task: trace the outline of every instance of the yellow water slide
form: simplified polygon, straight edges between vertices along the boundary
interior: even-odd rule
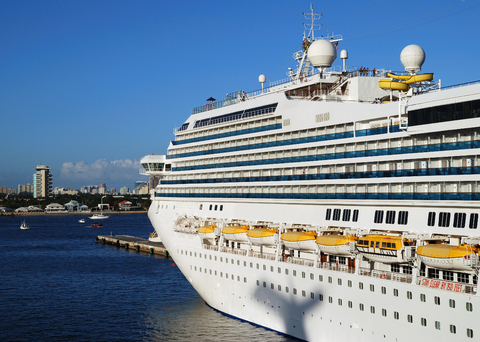
[[[406,92],[410,89],[410,84],[415,83],[433,80],[435,74],[431,73],[416,75],[398,75],[387,73],[387,77],[390,77],[390,79],[385,79],[379,80],[379,87],[383,89],[387,89],[398,90]]]

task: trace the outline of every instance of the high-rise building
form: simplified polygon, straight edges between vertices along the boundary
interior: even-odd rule
[[[52,175],[48,166],[44,165],[38,165],[36,168],[36,173],[34,173],[33,178],[34,198],[42,198],[49,197],[52,193]]]
[[[32,194],[33,192],[33,184],[32,186],[29,182],[27,185],[23,185],[19,184],[18,187],[18,194],[25,193]]]

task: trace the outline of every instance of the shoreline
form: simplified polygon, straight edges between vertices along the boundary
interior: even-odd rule
[[[35,216],[71,216],[69,215],[78,216],[87,216],[92,215],[98,212],[64,212],[58,213],[32,212],[30,213],[0,213],[0,217],[12,217]],[[147,214],[147,211],[104,211],[104,214],[109,215],[114,215],[135,214]]]

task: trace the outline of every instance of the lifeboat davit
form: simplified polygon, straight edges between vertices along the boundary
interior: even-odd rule
[[[215,238],[215,228],[217,228],[217,225],[213,224],[212,225],[204,226],[203,226],[198,229],[198,233],[201,238],[204,239],[214,240]]]
[[[243,242],[248,242],[247,233],[248,232],[250,227],[246,225],[230,224],[229,224],[222,229],[222,233],[224,234],[225,239],[230,240],[228,241]]]
[[[248,240],[249,240],[251,244],[256,245],[271,246],[275,245],[275,234],[277,233],[276,229],[270,228],[252,228],[254,229],[250,229],[247,233]]]
[[[316,243],[321,251],[326,254],[340,255],[345,256],[351,256],[351,245],[353,245],[358,238],[352,235],[342,235],[333,234],[329,235],[321,235],[316,238]]]
[[[468,245],[456,246],[441,244],[427,244],[417,248],[417,254],[420,259],[426,266],[436,268],[452,270],[472,271],[472,268],[468,266],[470,259],[477,259],[478,248]]]
[[[291,232],[286,232],[281,235],[281,239],[283,243],[287,248],[295,250],[316,250],[316,245],[315,241],[316,237],[316,233],[309,231],[306,232],[302,231],[289,231]]]
[[[404,239],[400,236],[378,235],[367,235],[367,236],[359,238],[357,242],[357,250],[364,256],[370,260],[388,264],[407,263],[408,261],[406,258],[405,246],[415,246],[415,241],[412,241]]]

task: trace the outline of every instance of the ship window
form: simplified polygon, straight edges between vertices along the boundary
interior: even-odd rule
[[[443,273],[443,279],[449,281],[453,281],[454,277],[454,273],[452,271],[448,271],[444,270]]]
[[[463,228],[465,227],[466,215],[465,213],[456,213],[454,214],[453,227],[456,228]]]
[[[454,325],[450,325],[450,332],[454,334],[456,334],[456,326]]]
[[[254,263],[250,262],[250,268],[253,268],[253,264]]]
[[[395,311],[394,312],[394,319],[397,319],[398,321],[399,317],[399,313]]]
[[[412,266],[402,266],[403,272],[405,274],[412,274]]]
[[[436,269],[429,268],[428,271],[428,276],[429,278],[433,278],[438,279],[439,277],[439,271],[440,270]]]
[[[265,272],[266,269],[266,265],[263,265],[263,269]]]
[[[260,286],[260,281],[258,279],[256,282],[257,286]]]
[[[372,306],[370,308],[371,313],[374,314],[375,314],[375,308],[376,307]]]
[[[382,286],[381,289],[382,294],[386,294],[386,287]]]
[[[440,330],[440,322],[439,321],[435,321],[435,328],[438,330]]]
[[[370,247],[373,248],[374,246],[374,241],[371,241],[370,243]]]
[[[302,278],[305,278],[305,272],[302,272]]]
[[[363,282],[359,282],[359,289],[363,290],[364,286],[363,288]]]
[[[287,269],[285,269],[285,274],[288,275],[289,274],[289,270]]]
[[[348,280],[347,285],[348,283],[348,287],[352,287],[352,281],[350,280]]]
[[[407,315],[407,320],[409,323],[413,323],[413,316],[411,315]]]
[[[312,273],[310,273],[310,279],[313,280],[314,280],[314,274]]]
[[[304,290],[302,290],[302,296],[305,297],[306,297],[306,291]]]
[[[393,292],[394,296],[398,297],[398,289],[393,289]]]
[[[427,322],[425,318],[421,318],[421,325],[423,326],[427,326]]]
[[[333,299],[330,295],[328,301],[330,302],[328,303],[333,303]]]
[[[343,210],[343,215],[342,220],[345,221],[350,221],[351,211],[351,209],[347,209]]]
[[[277,270],[280,275],[281,272],[281,268],[279,266]]]
[[[266,288],[266,282],[263,282],[263,287]]]
[[[348,307],[351,308],[353,307],[353,305],[352,301],[348,301]]]
[[[212,210],[212,205],[210,205],[209,208],[209,210]]]
[[[217,276],[217,272],[216,269],[214,273],[215,275],[216,276]]]
[[[330,220],[331,218],[331,209],[327,209],[326,212],[325,220]]]
[[[422,302],[426,302],[426,295],[424,294],[420,294],[420,299]]]
[[[392,248],[396,249],[394,248],[396,248],[396,243],[392,243]]]
[[[342,299],[339,298],[338,301],[338,305],[341,306],[342,306],[343,303]]]
[[[296,270],[293,270],[293,276],[296,276]]]
[[[248,278],[244,277],[244,283],[247,283],[247,279]]]
[[[237,260],[237,265],[240,266],[240,260]],[[232,262],[233,264],[233,260],[232,258]]]
[[[407,291],[407,299],[412,299],[412,292],[411,291]]]
[[[382,210],[376,210],[375,213],[374,219],[374,223],[383,223],[383,219],[384,211]]]
[[[436,213],[434,212],[429,212],[428,217],[427,225],[430,226],[434,226],[435,224],[435,219]]]
[[[281,291],[281,285],[278,285],[278,289],[277,287],[278,291]]]
[[[359,306],[360,311],[364,311],[364,304],[360,303]]]
[[[323,294],[319,294],[319,301],[323,301]]]
[[[473,330],[471,329],[467,329],[467,337],[472,338],[473,338]]]
[[[328,278],[328,282],[331,283],[332,283],[332,277],[329,276]]]
[[[275,284],[271,283],[271,289],[274,289],[274,285]]]
[[[311,299],[314,299],[315,295],[314,292],[311,292],[310,295]]]
[[[272,272],[274,272],[274,268],[272,265],[270,268],[271,273]]]
[[[223,277],[223,272],[220,272],[220,277]]]
[[[297,293],[297,289],[295,288],[293,288],[293,294],[296,295]]]
[[[468,283],[469,281],[469,275],[465,273],[460,273],[460,271],[457,275],[458,282],[464,283]]]
[[[380,242],[377,241],[376,244],[375,248],[379,248],[380,246],[379,247],[380,243]]]
[[[352,220],[353,222],[357,222],[358,220],[359,210],[357,209],[353,211],[353,215]]]
[[[199,210],[202,210],[203,206],[204,205],[200,204]]]
[[[441,227],[449,227],[450,221],[450,213],[448,212],[441,212],[439,213],[439,217],[438,226]]]
[[[340,256],[339,255],[338,260],[339,264],[345,265],[346,263],[346,257]]]
[[[387,315],[387,310],[386,309],[382,309],[382,316],[386,317]]]
[[[436,296],[434,298],[434,302],[436,305],[440,305],[440,297]]]
[[[373,292],[375,291],[374,286],[373,284],[370,284],[370,291]]]
[[[395,222],[395,214],[396,212],[394,211],[390,211],[390,210],[386,212],[386,218],[385,223],[388,224],[394,224]]]
[[[223,211],[223,205],[220,205],[220,211]]]
[[[218,206],[216,205],[215,204],[214,210],[217,211]]]
[[[408,221],[408,211],[399,211],[398,222],[398,224],[403,225],[407,225]]]
[[[333,214],[333,220],[335,221],[339,221],[340,219],[341,210],[339,209],[334,209]]]
[[[477,213],[474,213],[470,214],[469,228],[472,229],[477,229],[478,223],[478,215]]]
[[[287,285],[285,288],[286,293],[289,293],[289,288]]]
[[[469,302],[467,302],[466,305],[466,310],[472,312],[473,310],[473,304]]]
[[[323,282],[323,275],[319,275],[319,281],[322,282]]]
[[[449,301],[449,305],[451,308],[455,308],[455,300],[451,299]]]
[[[259,264],[257,262],[256,266],[256,269],[259,269]]]

